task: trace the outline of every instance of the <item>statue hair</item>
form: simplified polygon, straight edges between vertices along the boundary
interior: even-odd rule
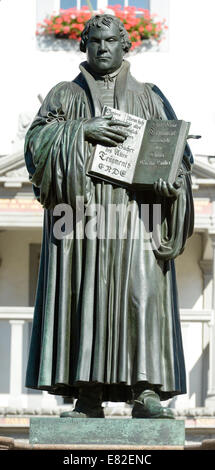
[[[96,27],[100,28],[103,24],[104,25],[108,27],[113,23],[117,26],[118,26],[120,34],[122,45],[124,52],[128,52],[132,45],[127,32],[123,24],[120,20],[120,19],[115,16],[107,14],[102,14],[100,15],[96,15],[91,18],[86,22],[85,27],[81,34],[80,51],[82,52],[86,52],[86,47],[88,39],[89,32],[91,27]]]

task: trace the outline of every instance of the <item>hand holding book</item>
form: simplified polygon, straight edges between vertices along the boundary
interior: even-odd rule
[[[180,176],[178,176],[175,182],[172,184],[163,180],[164,179],[159,178],[154,184],[154,190],[158,195],[163,196],[170,198],[177,198],[179,195],[180,194],[183,182],[183,178]]]
[[[122,144],[125,140],[127,138],[128,134],[125,129],[125,128],[129,127],[129,124],[123,121],[119,120],[112,120],[112,113],[107,115],[93,118],[88,120],[84,122],[84,127],[85,139],[95,144],[99,144],[108,147],[115,147],[119,144]]]

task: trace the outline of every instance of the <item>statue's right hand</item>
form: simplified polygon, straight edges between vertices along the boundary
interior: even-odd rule
[[[112,114],[108,115],[92,118],[88,120],[83,123],[84,128],[85,140],[86,140],[95,144],[99,144],[108,147],[116,147],[119,143],[123,143],[127,137],[128,133],[125,128],[130,127],[128,123],[118,120],[112,120]]]

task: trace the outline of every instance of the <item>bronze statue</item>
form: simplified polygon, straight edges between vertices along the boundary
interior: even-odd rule
[[[81,72],[72,82],[60,82],[49,92],[27,134],[25,148],[26,163],[36,196],[44,208],[44,225],[40,267],[26,382],[27,387],[48,391],[53,394],[77,398],[75,409],[62,415],[69,417],[104,417],[102,401],[134,401],[132,416],[139,418],[173,418],[172,410],[161,405],[161,401],[186,392],[185,368],[180,325],[174,259],[183,251],[187,237],[193,232],[193,206],[190,177],[192,154],[186,145],[180,176],[174,185],[167,185],[162,179],[155,183],[153,190],[133,191],[88,177],[86,173],[88,163],[96,144],[101,144],[105,147],[117,145],[125,141],[129,129],[122,121],[113,121],[111,116],[102,116],[102,108],[107,105],[146,119],[176,119],[173,109],[161,91],[153,84],[139,82],[130,74],[129,63],[123,58],[131,46],[125,27],[116,17],[109,15],[97,15],[89,20],[84,29],[80,45],[81,51],[87,53],[87,61],[80,65]],[[161,204],[160,245],[150,250],[146,248],[144,237],[136,238],[132,236],[142,203],[147,204],[152,213],[154,204]],[[90,216],[90,208],[100,204],[105,209],[106,237],[77,236],[77,197],[83,198],[84,206],[88,211],[84,216],[84,225],[88,223]],[[108,209],[110,204],[120,204],[130,209],[131,216],[127,223],[127,238],[120,238],[117,231],[115,239],[108,237],[112,221]],[[60,204],[65,204],[72,208],[73,226],[73,236],[56,238],[53,229],[59,219],[54,208]]]

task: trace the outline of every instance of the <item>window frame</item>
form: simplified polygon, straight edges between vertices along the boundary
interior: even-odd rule
[[[46,0],[44,3],[44,0],[36,0],[36,10],[37,22],[41,22],[45,17],[47,15],[60,10],[60,0]],[[149,0],[150,4],[150,8],[151,13],[157,13],[159,17],[164,18],[162,17],[169,18],[169,0]],[[105,9],[108,4],[108,0],[97,0],[97,9]],[[76,0],[77,8],[80,8],[81,0]],[[124,0],[125,6],[129,6],[128,5],[129,0]],[[116,0],[116,5],[118,1]]]
[[[97,9],[103,8],[102,9],[106,8],[108,4],[108,0],[97,0]],[[81,0],[76,0],[76,5],[78,9],[80,8],[81,4]],[[124,4],[123,6],[125,7],[129,6],[129,0],[121,0],[125,3]],[[149,10],[150,8],[150,0],[147,0],[148,3],[149,1]],[[60,8],[63,8],[63,6],[61,6],[61,0],[60,1]],[[118,0],[116,0],[115,3],[115,4],[119,3]],[[84,3],[87,4],[87,2]],[[148,7],[143,7],[146,8]]]

